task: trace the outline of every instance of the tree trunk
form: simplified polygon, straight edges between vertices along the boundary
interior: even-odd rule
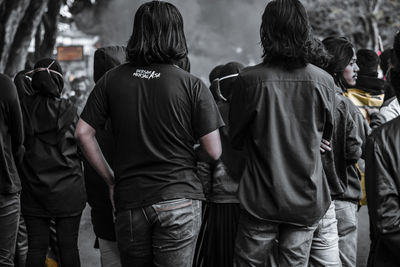
[[[42,22],[38,25],[35,36],[35,57],[36,55],[38,46],[39,47],[40,47],[43,41],[44,35],[44,24],[43,20],[45,19],[42,19]],[[34,60],[35,62],[36,60],[36,56]],[[44,18],[45,14],[43,17]]]
[[[371,15],[370,19],[369,17],[370,29],[370,34],[372,43],[371,45],[371,49],[375,51],[379,51],[379,30],[377,20],[375,16]]]
[[[24,14],[28,7],[30,0],[0,0],[2,3],[0,7],[0,73],[3,73],[9,56],[9,52],[20,22]]]
[[[55,44],[56,44],[57,32],[58,28],[57,27],[59,20],[59,14],[62,4],[62,0],[50,0],[48,6],[48,10],[43,16],[42,23],[44,27],[44,33],[43,37],[38,45],[35,45],[35,49],[34,60],[36,61],[42,58],[48,57],[52,57]]]
[[[379,35],[380,35],[379,31],[377,18],[380,7],[382,3],[382,0],[364,0],[364,2],[366,9],[366,14],[368,26],[367,25],[368,28],[366,32],[368,32],[370,37],[370,43],[369,47],[375,51],[379,51]]]
[[[29,5],[28,9],[23,18],[19,26],[9,53],[9,59],[5,69],[5,73],[10,76],[14,75],[19,71],[23,70],[26,60],[28,53],[28,49],[31,41],[34,37],[36,33],[37,28],[41,21],[49,0],[32,0]]]

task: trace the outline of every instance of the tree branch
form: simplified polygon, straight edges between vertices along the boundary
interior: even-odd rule
[[[61,7],[63,3],[63,0],[50,0],[48,6],[48,11],[44,14],[42,19],[42,23],[44,27],[44,34],[40,44],[37,46],[35,46],[35,52],[34,57],[35,61],[45,57],[49,57],[53,56],[53,50],[56,43],[57,31],[58,30],[57,26],[60,18],[59,14]]]
[[[34,38],[37,29],[42,19],[43,14],[45,11],[49,0],[32,0],[20,23],[10,50],[9,53],[9,59],[5,69],[5,73],[12,76],[19,71],[23,69],[25,64],[28,52],[28,48],[32,39]]]
[[[9,57],[9,52],[11,48],[12,42],[15,36],[20,22],[24,14],[28,7],[30,0],[3,0],[3,3],[1,7],[0,22],[0,73],[4,72],[5,67]]]

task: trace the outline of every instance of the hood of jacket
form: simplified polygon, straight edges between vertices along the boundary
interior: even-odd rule
[[[62,91],[64,86],[63,76],[61,67],[57,61],[49,58],[45,58],[37,62],[34,67],[34,71],[31,71],[32,75],[32,88],[39,94],[47,96],[56,97],[60,97]]]
[[[95,84],[108,70],[118,66],[126,61],[126,51],[125,47],[119,46],[110,46],[106,47],[103,47],[96,50],[94,57],[94,71],[93,76]]]

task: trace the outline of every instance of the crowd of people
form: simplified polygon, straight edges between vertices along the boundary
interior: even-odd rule
[[[57,60],[46,58],[38,61],[32,70],[20,71],[13,80],[0,73],[0,266],[35,267],[49,265],[49,246],[61,267],[79,267],[78,233],[82,213],[87,201],[91,208],[91,217],[103,267],[156,266],[230,267],[235,266],[357,266],[357,237],[358,211],[361,205],[368,205],[371,244],[368,267],[400,266],[400,110],[400,32],[395,35],[393,46],[382,53],[366,49],[357,50],[345,37],[333,36],[320,40],[313,35],[305,9],[299,0],[272,0],[265,6],[260,29],[262,63],[250,67],[234,61],[214,67],[209,75],[210,87],[191,74],[182,16],[177,8],[168,2],[152,1],[142,4],[135,13],[132,33],[126,47],[114,46],[97,49],[94,59],[94,87],[82,111],[68,99],[62,98],[63,72]]]

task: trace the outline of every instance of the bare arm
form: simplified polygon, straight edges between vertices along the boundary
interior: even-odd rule
[[[200,160],[206,162],[218,160],[221,155],[222,151],[219,129],[217,129],[212,132],[205,135],[200,138],[200,143],[202,150],[206,153],[201,153]]]
[[[96,171],[105,181],[109,187],[114,187],[114,174],[112,170],[104,157],[95,137],[96,130],[83,120],[79,119],[75,133],[75,136],[78,142],[85,157],[91,165]]]

